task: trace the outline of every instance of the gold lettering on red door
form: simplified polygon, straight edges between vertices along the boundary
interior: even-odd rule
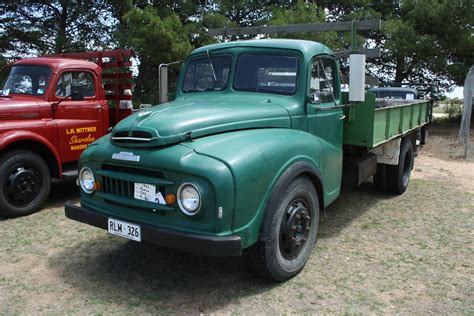
[[[96,128],[97,127],[94,126],[90,127],[80,127],[76,128],[66,129],[66,134],[68,135],[72,135],[69,141],[70,149],[72,151],[85,149],[91,143],[97,139],[90,133],[96,132]],[[87,136],[83,135],[87,133]]]

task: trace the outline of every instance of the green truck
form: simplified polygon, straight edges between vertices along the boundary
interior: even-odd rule
[[[144,109],[119,122],[111,133],[94,142],[83,152],[79,164],[80,205],[66,203],[65,213],[68,218],[104,229],[115,235],[141,242],[151,242],[164,246],[209,256],[238,256],[247,250],[256,268],[265,276],[278,281],[288,280],[302,270],[316,242],[320,213],[340,195],[342,184],[357,185],[373,176],[376,190],[397,194],[403,193],[407,188],[414,160],[417,140],[431,118],[431,102],[418,100],[378,108],[374,94],[364,92],[364,62],[351,64],[350,92],[341,92],[339,63],[332,51],[321,43],[299,40],[275,40],[227,42],[198,48],[187,57],[181,69],[174,101]]]

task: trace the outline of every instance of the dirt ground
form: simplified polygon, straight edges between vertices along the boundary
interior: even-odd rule
[[[112,236],[104,231],[68,220],[63,215],[63,205],[66,200],[77,200],[78,190],[72,181],[54,184],[50,201],[43,211],[27,217],[15,219],[0,219],[0,314],[47,314],[176,313],[252,313],[382,314],[474,314],[474,151],[468,161],[461,159],[462,148],[458,145],[455,128],[444,125],[432,128],[428,143],[418,155],[408,192],[398,197],[376,193],[370,181],[355,190],[345,192],[322,216],[318,242],[303,272],[288,282],[279,284],[261,279],[249,270],[246,255],[239,258],[208,258],[133,242]]]

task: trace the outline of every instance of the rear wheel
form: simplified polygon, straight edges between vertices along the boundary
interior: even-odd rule
[[[387,165],[387,174],[388,188],[391,193],[396,194],[401,194],[405,192],[408,186],[410,177],[414,162],[414,151],[412,142],[406,138],[402,140],[400,152],[399,161],[398,165],[393,166],[391,165]]]
[[[0,156],[0,215],[8,217],[15,217],[27,215],[35,212],[39,210],[46,200],[49,194],[51,185],[49,169],[44,160],[38,155],[32,152],[24,150],[17,150],[8,152]]]
[[[292,181],[283,191],[280,195],[276,203],[269,203],[266,212],[271,212],[270,216],[266,216],[262,225],[266,226],[258,242],[252,247],[251,252],[253,259],[253,263],[257,270],[267,277],[277,281],[284,281],[289,279],[298,274],[303,268],[310,255],[315,244],[319,221],[319,208],[318,195],[311,180],[306,177],[299,177]]]
[[[387,170],[387,165],[385,164],[378,163],[377,166],[376,173],[373,177],[374,184],[378,192],[388,192]]]

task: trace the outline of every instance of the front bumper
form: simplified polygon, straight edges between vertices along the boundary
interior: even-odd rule
[[[171,230],[161,228],[157,228],[150,225],[139,222],[132,221],[131,223],[139,224],[141,228],[142,241],[150,242],[162,246],[177,249],[202,255],[221,257],[237,256],[242,254],[241,241],[240,236],[220,237],[183,233]],[[84,223],[107,230],[108,216],[100,214],[73,204],[72,202],[65,203],[65,215],[70,219]],[[130,220],[113,217],[119,220],[130,222]]]

